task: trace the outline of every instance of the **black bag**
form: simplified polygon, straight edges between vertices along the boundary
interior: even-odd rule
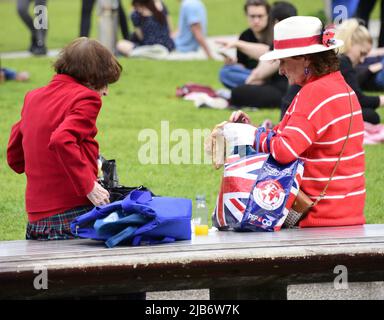
[[[116,161],[114,159],[106,160],[103,156],[99,155],[99,160],[101,163],[101,168],[102,174],[99,180],[100,185],[104,188],[109,192],[110,196],[109,200],[112,202],[122,200],[130,193],[134,190],[147,191],[151,192],[151,196],[155,196],[150,190],[142,185],[137,187],[128,187],[119,185],[119,181],[117,173]]]

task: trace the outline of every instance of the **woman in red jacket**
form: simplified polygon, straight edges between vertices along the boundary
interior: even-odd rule
[[[119,78],[122,68],[111,52],[97,41],[82,37],[75,40],[64,48],[54,66],[56,74],[47,86],[33,90],[26,94],[20,120],[12,128],[7,151],[8,164],[17,174],[25,173],[27,178],[26,197],[26,210],[28,214],[27,239],[49,240],[56,239],[69,239],[74,237],[70,231],[70,222],[76,217],[88,211],[94,205],[102,205],[109,202],[109,193],[97,183],[97,160],[99,153],[98,142],[94,139],[97,133],[96,120],[102,104],[101,97],[108,94],[108,84],[116,82]]]

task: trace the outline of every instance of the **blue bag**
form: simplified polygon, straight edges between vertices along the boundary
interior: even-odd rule
[[[71,224],[71,230],[73,234],[82,238],[90,238],[96,240],[104,240],[106,245],[111,248],[119,244],[123,244],[138,245],[144,243],[151,244],[172,242],[178,240],[191,240],[191,226],[192,202],[190,199],[163,197],[153,197],[149,191],[134,190],[124,200],[114,202],[108,205],[100,207],[96,207],[89,212],[76,218]]]
[[[270,154],[268,158],[264,163],[258,174],[258,176],[250,194],[240,227],[240,231],[276,231],[280,230],[298,193],[304,167],[302,160],[297,160],[285,165],[279,164]]]

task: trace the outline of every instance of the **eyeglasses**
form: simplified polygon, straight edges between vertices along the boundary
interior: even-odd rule
[[[247,15],[248,18],[253,20],[254,19],[262,19],[268,16],[266,14],[262,15],[261,14],[259,15],[254,14],[256,15]]]

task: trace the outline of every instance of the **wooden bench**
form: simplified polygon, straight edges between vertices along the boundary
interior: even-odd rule
[[[133,292],[140,292],[210,288],[211,299],[283,299],[287,297],[287,285],[301,283],[333,282],[336,276],[333,269],[340,264],[348,269],[348,282],[384,281],[384,225],[367,225],[350,227],[298,229],[286,230],[274,233],[252,233],[214,232],[206,236],[195,236],[192,240],[154,246],[105,248],[103,243],[90,240],[78,240],[45,242],[31,241],[0,241],[0,299],[29,298],[102,297],[123,295]],[[48,289],[34,289],[34,282],[42,267],[47,268],[48,282]]]

